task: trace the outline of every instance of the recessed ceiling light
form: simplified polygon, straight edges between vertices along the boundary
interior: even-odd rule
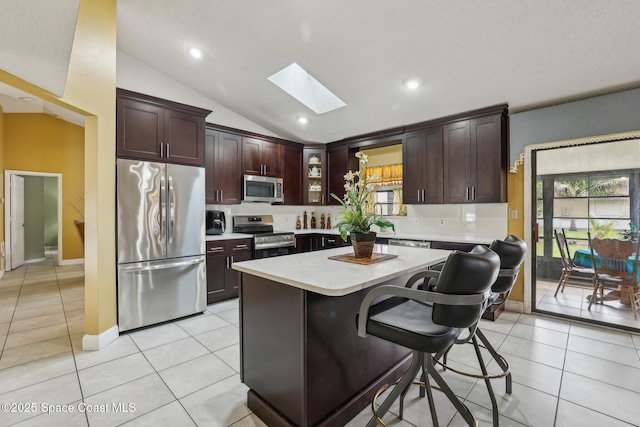
[[[420,82],[418,80],[414,79],[409,79],[411,80],[406,81],[405,86],[410,89],[415,89],[419,87],[420,86]]]
[[[308,122],[308,118],[303,116],[299,116],[301,117],[297,117],[299,118],[297,119],[300,124],[307,124]]]
[[[201,58],[202,56],[202,51],[199,49],[195,47],[194,47],[190,49],[190,54],[195,58]]]
[[[343,101],[334,94],[298,65],[294,63],[269,77],[268,80],[275,84],[290,95],[313,111],[317,114],[322,114],[342,107],[346,105]]]

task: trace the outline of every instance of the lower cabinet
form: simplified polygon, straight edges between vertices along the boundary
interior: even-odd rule
[[[206,261],[207,273],[207,304],[210,304],[232,298],[237,297],[240,283],[241,273],[230,268],[234,262],[244,261],[252,259],[252,239],[233,239],[229,240],[210,241],[206,243],[207,251]]]
[[[350,244],[349,239],[345,243],[340,236],[335,234],[315,233],[296,235],[296,253],[300,253],[335,248],[344,246]]]

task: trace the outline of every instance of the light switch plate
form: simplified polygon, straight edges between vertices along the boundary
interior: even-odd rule
[[[517,209],[510,209],[510,219],[513,220],[517,220],[519,217],[519,210]]]

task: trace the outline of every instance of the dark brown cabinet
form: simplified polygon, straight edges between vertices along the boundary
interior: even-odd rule
[[[207,304],[210,304],[232,298],[237,297],[241,278],[240,272],[236,271],[231,268],[234,262],[244,261],[252,259],[252,239],[234,239],[232,240],[222,240],[207,242],[206,246],[207,248],[206,262],[207,272]]]
[[[287,205],[302,205],[303,203],[302,183],[303,169],[302,165],[303,159],[303,151],[302,146],[284,145],[283,164],[283,182],[284,204]]]
[[[341,247],[350,244],[349,238],[346,243],[339,235],[328,233],[310,233],[308,234],[300,234],[296,236],[296,253],[308,252]]]
[[[338,205],[341,204],[330,195],[332,193],[341,198],[345,195],[344,183],[345,185],[344,176],[349,170],[349,150],[347,145],[334,149],[329,149],[327,152],[327,160],[328,170],[327,185],[328,189],[326,203],[328,205]]]
[[[277,177],[281,177],[281,171],[280,167],[282,162],[282,145],[278,143],[273,142],[256,138],[243,137],[243,168],[245,174]]]
[[[309,148],[305,147],[303,150],[303,195],[303,203],[306,205],[325,205],[327,195],[326,188],[326,177],[327,173],[326,154],[325,148]]]
[[[443,148],[442,127],[434,127],[405,134],[402,141],[403,175],[403,204],[437,204],[443,202]]]
[[[116,106],[116,153],[118,157],[157,161],[198,166],[203,166],[204,158],[204,130],[205,118],[210,111],[184,105],[124,90],[118,88]]]
[[[444,203],[481,203],[506,202],[506,155],[507,151],[506,134],[506,120],[501,114],[461,121],[445,125],[443,129],[444,164]]]
[[[206,203],[213,204],[240,204],[242,195],[242,136],[217,131],[212,129],[205,129],[205,141]]]

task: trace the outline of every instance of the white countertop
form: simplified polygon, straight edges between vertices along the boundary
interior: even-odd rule
[[[375,245],[374,252],[381,253],[397,254],[399,257],[368,265],[363,265],[328,259],[329,256],[353,253],[353,247],[347,247],[253,260],[233,263],[232,268],[239,271],[292,286],[298,288],[329,296],[343,296],[357,291],[403,275],[423,270],[446,259],[450,251],[442,250],[382,245]]]
[[[216,235],[206,235],[205,237],[205,241],[214,241],[225,240],[236,239],[253,238],[253,235],[249,234],[239,233],[222,233],[224,234]]]

